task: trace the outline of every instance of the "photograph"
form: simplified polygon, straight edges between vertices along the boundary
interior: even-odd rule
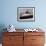
[[[17,20],[20,21],[25,22],[28,21],[26,22],[30,21],[28,22],[35,21],[35,7],[18,7],[17,10]]]

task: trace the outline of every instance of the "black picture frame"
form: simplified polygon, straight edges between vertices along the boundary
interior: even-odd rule
[[[18,7],[17,10],[17,21],[24,22],[34,22],[35,20],[35,7]]]

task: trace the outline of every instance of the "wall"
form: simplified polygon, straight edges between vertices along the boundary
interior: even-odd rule
[[[28,27],[32,28],[30,27],[35,28],[39,27],[46,28],[46,20],[45,22],[46,18],[46,7],[45,3],[46,5],[46,0],[0,0],[0,13],[1,11],[0,16],[0,26],[1,24],[4,28],[5,25],[5,27],[9,25],[9,24],[13,24],[16,28],[24,29],[22,28],[30,28]],[[35,22],[18,22],[17,19],[17,7],[35,7]]]

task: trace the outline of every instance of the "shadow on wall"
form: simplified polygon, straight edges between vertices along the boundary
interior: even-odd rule
[[[4,24],[0,24],[0,43],[2,43],[2,38],[3,34],[2,33],[7,31],[3,29],[6,28]]]

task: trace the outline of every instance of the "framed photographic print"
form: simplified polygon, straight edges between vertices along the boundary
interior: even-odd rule
[[[29,22],[35,21],[35,7],[18,7],[17,10],[17,20],[19,21],[26,22],[30,21]]]

